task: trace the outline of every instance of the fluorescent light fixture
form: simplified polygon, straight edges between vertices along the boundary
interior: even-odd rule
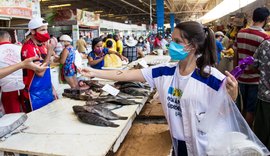
[[[244,7],[253,2],[257,0],[224,0],[214,8],[207,13],[205,15],[198,19],[198,21],[202,22],[202,24],[204,24],[213,21],[222,17],[243,7]]]
[[[64,7],[71,6],[71,4],[63,4],[59,5],[56,5],[48,6],[48,8],[55,8]]]
[[[97,10],[99,11],[93,11],[96,13],[102,13],[104,11],[101,10]]]
[[[114,14],[108,14],[108,16],[114,16]]]

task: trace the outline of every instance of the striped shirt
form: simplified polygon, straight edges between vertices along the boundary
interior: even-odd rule
[[[238,60],[236,61],[239,61],[248,56],[253,56],[256,50],[259,46],[264,40],[269,38],[269,37],[261,27],[251,26],[252,27],[240,30],[238,34],[237,35],[236,45],[238,57]],[[249,66],[239,78],[238,80],[240,83],[251,84],[258,84],[260,75],[259,74],[257,71],[253,70],[252,70]]]

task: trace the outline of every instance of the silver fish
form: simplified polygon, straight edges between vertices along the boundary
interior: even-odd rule
[[[110,110],[113,110],[121,108],[123,105],[121,105],[110,103],[105,103],[98,105],[104,108],[106,108]]]
[[[129,117],[123,117],[116,114],[109,110],[109,109],[101,107],[102,106],[96,105],[92,106],[86,105],[84,106],[83,106],[85,110],[91,113],[93,113],[105,118],[105,119],[112,120],[125,120]]]
[[[130,88],[124,88],[120,89],[120,91],[125,93],[128,94],[136,96],[148,96],[148,94],[149,94],[147,90],[140,88],[132,88],[128,87]]]

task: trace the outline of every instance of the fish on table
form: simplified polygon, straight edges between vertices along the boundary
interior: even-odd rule
[[[78,116],[79,120],[83,122],[88,124],[100,126],[113,127],[119,127],[119,125],[107,120],[104,118],[100,116],[98,116],[92,113],[86,112],[80,112],[76,114]]]
[[[115,97],[109,97],[111,98],[104,97],[100,97],[98,98],[88,99],[86,102],[87,105],[93,105],[100,104],[109,103],[121,105],[136,105],[141,104],[140,102],[136,102],[135,100],[126,99]]]
[[[81,100],[86,101],[93,98],[91,95],[85,95],[77,94],[65,93],[66,92],[62,93],[62,96],[77,100]]]
[[[125,120],[129,117],[126,117],[120,116],[114,113],[110,110],[101,106],[97,105],[86,105],[82,106],[76,105],[72,107],[72,108],[75,114],[76,114],[80,121],[81,121],[88,124],[100,126],[116,127],[120,126],[108,120]]]
[[[141,88],[137,88],[129,87],[127,88],[120,88],[120,91],[125,93],[128,94],[136,96],[148,96],[149,92],[148,90]]]
[[[83,108],[88,112],[93,113],[105,118],[105,119],[112,120],[125,120],[129,117],[126,117],[120,116],[114,113],[110,110],[101,106],[97,105],[91,105],[93,106],[87,105],[83,106]]]
[[[150,86],[146,84],[139,82],[131,82],[123,81],[119,81],[114,83],[115,87],[120,89],[123,88],[137,88],[150,89]]]

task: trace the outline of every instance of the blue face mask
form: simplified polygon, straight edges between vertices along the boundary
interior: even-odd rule
[[[172,60],[183,60],[188,56],[188,52],[184,51],[184,46],[176,43],[176,42],[171,41],[170,44],[169,49],[168,47],[169,53],[169,54]]]

